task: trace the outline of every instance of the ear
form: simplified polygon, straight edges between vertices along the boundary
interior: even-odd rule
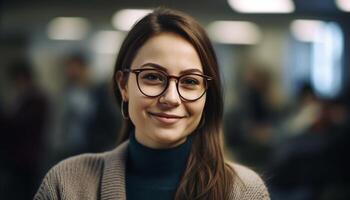
[[[116,76],[115,79],[117,82],[119,91],[120,91],[122,98],[123,101],[127,102],[128,100],[127,83],[127,78],[122,71],[118,71],[115,76]]]

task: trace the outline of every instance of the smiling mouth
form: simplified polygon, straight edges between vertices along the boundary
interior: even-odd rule
[[[165,124],[169,125],[174,124],[179,121],[183,118],[185,117],[180,116],[167,114],[161,113],[156,113],[148,112],[151,117],[159,122],[163,124]]]

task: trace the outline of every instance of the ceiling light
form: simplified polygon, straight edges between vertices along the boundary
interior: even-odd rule
[[[57,40],[80,40],[84,38],[87,34],[90,26],[88,21],[84,18],[78,17],[57,17],[50,21],[50,22],[48,26],[48,36],[50,39]]]
[[[95,52],[99,54],[117,54],[118,51],[124,38],[124,34],[118,31],[100,31],[93,37],[92,42],[92,48],[94,51]]]
[[[241,21],[216,21],[214,22],[213,22],[207,27],[209,35],[213,41],[220,43],[229,44],[240,44],[247,45],[256,44],[260,41],[261,35],[261,33],[259,27],[255,24],[251,22]]]
[[[350,0],[335,0],[336,5],[338,8],[339,9],[342,11],[346,12],[350,12]]]
[[[321,38],[317,37],[316,36],[318,31],[320,31],[324,23],[325,22],[323,22],[319,20],[307,20],[297,19],[299,20],[295,20],[291,23],[290,28],[292,33],[295,38],[296,39],[303,42],[316,42]]]
[[[295,8],[294,4],[292,0],[228,0],[228,3],[232,9],[238,12],[245,13],[289,13],[293,12]]]
[[[112,19],[112,23],[115,28],[119,30],[125,31],[129,31],[135,23],[143,17],[152,12],[152,10],[146,9],[125,9],[118,11],[113,15]]]

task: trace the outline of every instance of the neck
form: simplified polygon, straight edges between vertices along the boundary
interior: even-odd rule
[[[163,176],[161,175],[167,176],[171,175],[176,176],[180,176],[186,165],[188,156],[190,152],[192,144],[191,136],[183,143],[175,147],[166,149],[155,149],[147,147],[139,143],[136,139],[134,133],[130,134],[129,156],[129,162],[130,169],[139,174],[156,175],[156,177]]]

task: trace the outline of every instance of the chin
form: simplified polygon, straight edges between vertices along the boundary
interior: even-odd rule
[[[179,133],[177,130],[159,130],[158,134],[155,137],[159,144],[164,144],[164,146],[170,146],[168,147],[175,146],[183,142],[187,139],[187,136],[188,134]]]

